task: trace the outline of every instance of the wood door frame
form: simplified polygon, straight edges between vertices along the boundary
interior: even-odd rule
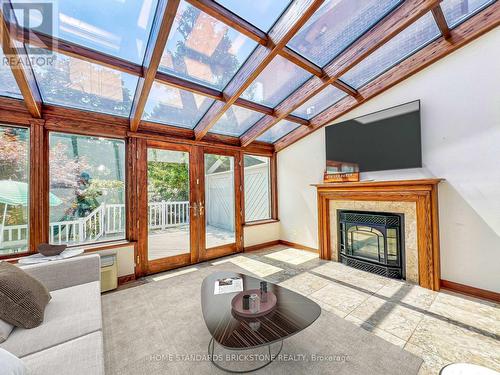
[[[204,146],[197,146],[198,150],[198,167],[200,168],[198,190],[199,198],[198,202],[202,202],[204,207],[203,214],[199,217],[200,229],[199,233],[200,239],[200,244],[198,260],[200,262],[243,251],[243,206],[242,201],[243,197],[242,186],[242,153],[235,150],[224,150],[216,147]],[[206,212],[205,189],[204,154],[213,154],[234,157],[234,165],[235,219],[235,243],[232,244],[219,246],[207,249],[206,246],[206,237],[205,216]]]
[[[195,263],[198,256],[197,238],[198,234],[196,215],[194,211],[192,203],[197,199],[197,190],[194,185],[194,181],[196,177],[197,169],[196,151],[192,145],[173,143],[154,140],[145,140],[142,153],[138,155],[139,170],[143,171],[138,180],[139,184],[142,188],[139,193],[139,219],[138,226],[140,234],[138,239],[139,247],[139,254],[138,259],[142,265],[139,273],[143,275],[152,274]],[[189,196],[190,206],[190,248],[188,253],[152,260],[148,260],[148,243],[149,239],[148,228],[148,219],[147,208],[148,202],[147,179],[147,152],[149,148],[170,151],[189,152],[189,188],[190,192]]]

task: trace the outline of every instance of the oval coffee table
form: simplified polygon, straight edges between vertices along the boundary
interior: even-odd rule
[[[208,345],[208,350],[212,363],[217,367],[225,371],[236,373],[244,373],[254,371],[269,365],[281,351],[283,344],[283,340],[292,336],[310,326],[321,315],[321,309],[318,304],[304,296],[275,284],[268,282],[268,291],[272,291],[277,297],[276,307],[269,314],[255,318],[244,318],[232,313],[231,301],[239,292],[215,295],[215,282],[219,279],[238,277],[242,277],[244,290],[259,289],[261,280],[244,274],[229,272],[216,272],[206,277],[202,283],[201,294],[202,313],[207,327],[212,337]],[[223,367],[214,360],[215,342],[224,348],[230,350],[245,350],[267,346],[269,350],[269,358],[262,366],[249,370],[231,370]],[[275,343],[281,343],[278,353],[271,355],[271,346]]]

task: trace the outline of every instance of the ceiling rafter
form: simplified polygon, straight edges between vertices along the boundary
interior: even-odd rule
[[[104,66],[126,73],[142,77],[143,69],[141,65],[116,57],[70,42],[58,38],[54,36],[47,35],[20,27],[19,25],[11,23],[10,26],[13,31],[13,37],[20,42],[41,48],[50,49],[51,51],[60,53],[72,57],[92,63],[98,64]]]
[[[326,82],[330,79],[327,74],[321,68],[305,58],[291,49],[285,46],[282,50],[279,51],[279,55],[285,58],[291,62]],[[335,87],[354,97],[358,97],[360,95],[356,90],[345,83],[339,80],[331,83]]]
[[[149,40],[146,49],[143,67],[143,76],[139,80],[132,105],[130,117],[130,127],[131,131],[137,131],[143,114],[146,103],[158,71],[160,63],[167,41],[180,1],[181,0],[162,0],[158,5]]]
[[[24,99],[25,104],[32,117],[37,118],[42,118],[42,97],[36,81],[24,44],[16,46],[17,41],[11,37],[10,25],[14,22],[9,18],[13,16],[13,11],[9,11],[8,14],[4,14],[5,7],[12,7],[9,1],[1,4],[0,15],[0,31],[2,35],[2,46],[5,57],[9,59],[9,63],[12,73]]]
[[[268,34],[269,39],[268,48],[260,45],[255,49],[226,87],[223,94],[227,101],[224,102],[215,102],[199,122],[195,128],[195,136],[196,140],[200,140],[207,134],[210,129],[230,107],[253,81],[257,77],[303,25],[304,25],[314,12],[323,4],[324,0],[295,0],[278,20]]]
[[[451,32],[443,12],[441,5],[440,4],[438,5],[432,9],[432,13],[435,21],[440,30],[442,35],[445,39],[449,39],[451,36]]]
[[[246,146],[255,140],[262,134],[299,107],[334,82],[339,82],[336,86],[341,86],[345,90],[350,86],[343,84],[338,78],[400,32],[438,5],[442,0],[407,0],[380,21],[341,54],[325,66],[323,70],[328,78],[326,79],[315,76],[307,81],[275,108],[275,118],[265,117],[255,124],[240,137],[242,145]],[[353,96],[348,98],[358,102],[362,100],[362,94]]]
[[[188,3],[221,22],[229,26],[260,44],[266,46],[269,40],[267,34],[234,13],[212,0],[186,0]]]
[[[500,25],[500,2],[495,2],[458,26],[451,30],[451,37],[447,40],[443,37],[439,38],[411,56],[401,62],[360,89],[363,100],[359,102],[348,96],[318,115],[311,120],[311,126],[307,128],[303,127],[293,131],[275,143],[275,150],[279,151],[287,147],[313,132],[325,126],[341,116],[349,112],[356,107],[385,91],[451,53],[467,44]]]

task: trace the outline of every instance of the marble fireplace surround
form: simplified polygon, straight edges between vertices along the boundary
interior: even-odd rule
[[[404,214],[406,280],[432,290],[439,290],[440,284],[439,239],[437,193],[437,187],[441,179],[423,179],[421,180],[386,181],[345,183],[329,183],[313,185],[317,187],[318,211],[318,218],[319,250],[321,259],[338,261],[337,234],[337,210],[378,211]]]

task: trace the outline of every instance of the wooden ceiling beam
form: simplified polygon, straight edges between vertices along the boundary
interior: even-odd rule
[[[378,23],[342,53],[323,68],[327,78],[314,76],[307,81],[275,108],[275,119],[263,118],[251,127],[241,138],[242,145],[247,146],[262,134],[300,106],[319,93],[329,85],[338,82],[334,85],[353,96],[348,98],[358,102],[360,98],[359,93],[351,91],[348,86],[338,80],[342,75],[415,21],[438,5],[441,0],[407,0]]]
[[[432,12],[434,19],[440,30],[442,35],[445,39],[449,39],[451,36],[451,32],[449,27],[440,4],[438,5],[432,9]]]
[[[179,4],[180,0],[163,0],[159,2],[148,43],[146,49],[143,67],[143,76],[139,80],[132,105],[130,120],[130,129],[132,132],[137,131],[141,120],[148,97],[157,74],[160,63],[167,41]]]
[[[267,34],[234,13],[212,0],[185,0],[190,4],[208,14],[219,21],[229,26],[260,44],[266,46],[268,42],[268,38]],[[259,6],[257,2],[255,6]]]
[[[218,100],[223,100],[222,92],[190,81],[176,76],[158,71],[156,74],[156,81],[163,83],[176,88],[188,91]]]
[[[267,66],[278,53],[307,21],[316,10],[323,4],[324,0],[294,0],[272,28],[268,35],[269,41],[267,47],[259,45],[254,51],[229,83],[224,91],[225,102],[215,102],[203,117],[195,128],[195,138],[198,140],[202,139],[210,129],[240,96],[245,90],[254,80]]]
[[[41,48],[49,49],[55,52],[92,63],[105,66],[122,72],[137,76],[142,76],[143,72],[142,66],[110,55],[105,54],[95,50],[70,42],[62,40],[56,37],[50,36],[22,28],[17,25],[11,24],[11,29],[15,31],[13,37],[20,42]]]
[[[8,14],[4,14],[5,7],[11,3],[7,2],[4,5],[2,2],[2,8],[0,11],[0,31],[2,35],[2,47],[5,58],[9,60],[9,65],[16,82],[24,99],[24,102],[31,116],[35,118],[42,118],[42,98],[29,59],[24,45],[12,38],[9,25],[13,23],[10,18],[13,16],[13,11]]]
[[[279,51],[279,55],[283,57],[298,66],[312,74],[318,77],[322,77],[325,75],[322,69],[318,66],[305,58],[288,47],[286,46],[281,50]]]
[[[311,120],[311,126],[307,128],[301,127],[282,138],[275,145],[276,152],[282,150],[316,130],[321,128],[365,102],[385,91],[460,48],[500,25],[500,2],[495,2],[480,12],[453,29],[448,40],[443,37],[436,40],[366,85],[359,90],[363,99],[359,102],[349,96],[343,99]]]

